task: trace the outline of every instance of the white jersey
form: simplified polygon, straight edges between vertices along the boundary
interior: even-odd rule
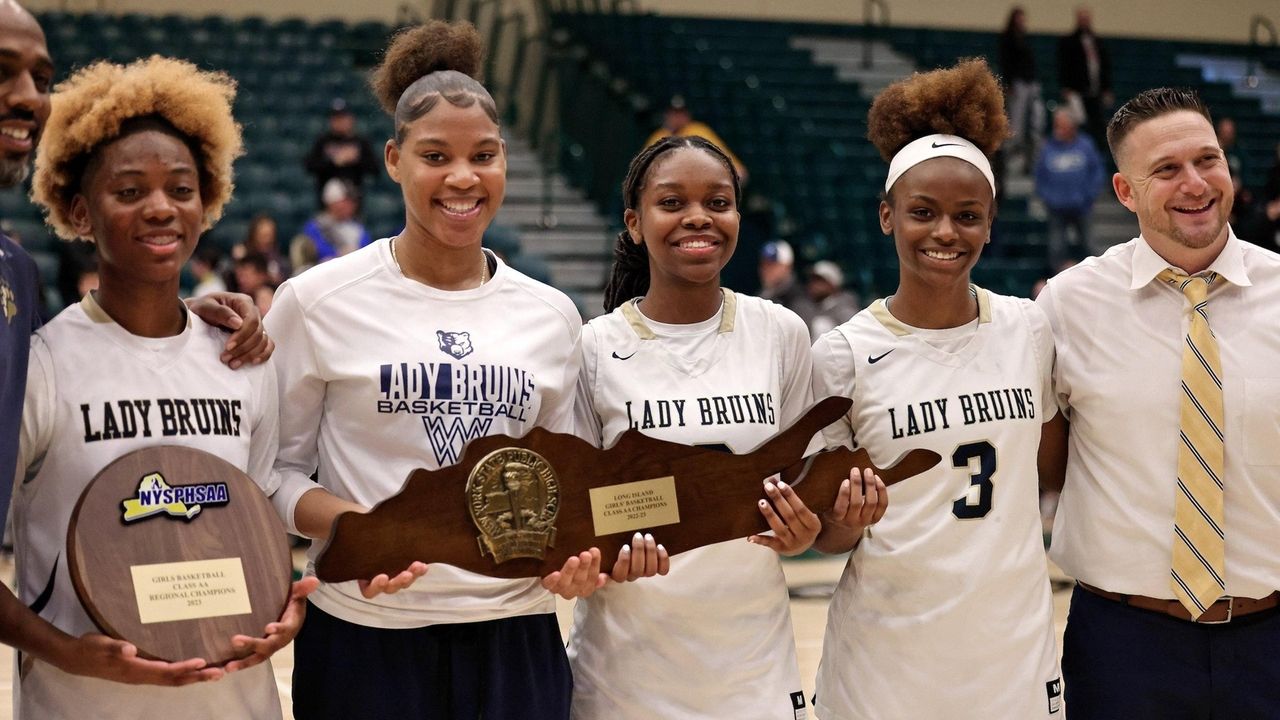
[[[815,396],[842,395],[854,399],[849,415],[826,431],[828,443],[866,448],[872,461],[882,468],[913,448],[931,449],[943,456],[937,467],[890,487],[888,511],[854,549],[831,602],[814,703],[822,720],[917,720],[921,718],[1058,718],[1061,693],[1049,585],[1038,510],[1037,453],[1042,424],[1057,412],[1049,386],[1054,350],[1046,317],[1031,301],[1000,296],[975,288],[980,310],[974,323],[947,330],[918,330],[896,321],[881,300],[818,340],[814,348]]]
[[[308,477],[318,468],[319,483],[337,496],[370,508],[401,490],[410,471],[454,465],[468,439],[495,434],[522,436],[536,426],[559,432],[572,432],[574,394],[580,362],[581,319],[568,297],[498,262],[491,280],[474,290],[442,291],[404,277],[391,255],[386,239],[311,269],[281,286],[265,323],[275,341],[282,414],[278,463],[289,509],[300,495],[315,486]],[[437,623],[471,622],[554,611],[554,597],[536,579],[498,580],[445,565],[432,565],[427,575],[399,593],[365,599],[354,582],[323,585],[308,598],[324,611],[351,623],[387,628],[419,627]],[[313,565],[320,544],[314,544],[309,554]]]
[[[68,527],[74,506],[89,481],[109,463],[128,452],[159,445],[179,445],[213,453],[248,473],[269,496],[275,490],[271,470],[277,439],[276,379],[271,364],[232,371],[218,361],[226,336],[189,313],[187,329],[172,338],[144,338],[133,335],[111,320],[90,296],[63,311],[33,337],[25,399],[14,507],[14,539],[20,599],[53,625],[74,636],[99,631],[80,604],[70,579],[65,552]],[[185,720],[282,717],[270,662],[210,682],[178,687],[139,687],[69,674],[29,656],[18,654],[15,703],[19,717],[34,720],[100,718],[169,718],[179,715]]]
[[[672,558],[669,575],[620,584],[611,583],[577,604],[568,650],[574,677],[572,716],[580,720],[647,720],[651,718],[795,720],[805,708],[795,653],[787,589],[776,552],[738,539],[689,551]],[[632,301],[590,323],[583,334],[584,366],[578,410],[582,431],[606,448],[632,426],[649,436],[686,444],[720,446],[739,453],[751,450],[790,424],[809,405],[811,365],[807,327],[796,315],[778,304],[725,291],[722,312],[705,322],[688,325],[666,325],[643,318]]]

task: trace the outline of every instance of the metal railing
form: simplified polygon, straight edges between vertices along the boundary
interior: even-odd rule
[[[1252,89],[1259,85],[1259,67],[1262,63],[1263,45],[1260,36],[1263,29],[1268,32],[1270,41],[1265,47],[1275,48],[1280,42],[1280,37],[1275,26],[1270,19],[1260,15],[1255,15],[1250,19],[1249,40],[1249,52],[1250,60],[1248,70],[1243,82]]]
[[[864,69],[871,69],[873,62],[873,46],[872,41],[880,35],[872,29],[877,27],[887,29],[890,24],[889,8],[887,0],[864,0],[863,23],[868,32],[863,42],[863,57],[862,64]],[[876,23],[875,15],[878,8],[880,23]]]

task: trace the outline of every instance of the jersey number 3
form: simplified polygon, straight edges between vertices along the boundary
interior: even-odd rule
[[[992,478],[997,469],[996,450],[988,441],[963,444],[955,449],[952,455],[953,468],[970,470],[970,486],[968,492],[961,498],[954,501],[952,513],[959,519],[975,519],[983,517],[990,511],[992,503]],[[973,472],[973,459],[978,459],[978,470]]]

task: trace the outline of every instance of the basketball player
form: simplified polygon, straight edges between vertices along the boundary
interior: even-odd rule
[[[403,187],[405,231],[314,268],[282,285],[268,323],[280,347],[281,442],[278,462],[293,526],[305,535],[323,539],[340,511],[363,510],[400,491],[411,470],[456,464],[467,440],[495,433],[522,436],[534,427],[571,433],[574,390],[580,363],[580,316],[567,296],[514,270],[480,246],[482,235],[503,202],[506,157],[493,98],[472,76],[479,68],[481,40],[472,26],[434,21],[396,35],[374,77],[374,91],[394,120],[395,135],[384,147],[390,177]],[[296,643],[293,697],[296,718],[567,718],[571,679],[556,619],[553,592],[569,597],[587,594],[604,582],[598,549],[579,554],[542,581],[493,579],[440,564],[427,571],[423,563],[360,587],[356,582],[324,585],[314,594],[306,628]]]
[[[0,189],[18,184],[26,178],[34,149],[50,113],[50,87],[54,69],[42,30],[33,16],[13,0],[0,0],[0,54],[4,55],[5,72],[0,80],[0,122],[6,129],[0,144]],[[30,657],[38,657],[66,671],[130,683],[175,684],[220,675],[220,671],[200,668],[200,664],[156,662],[139,658],[133,645],[95,633],[73,638],[33,613],[6,588],[0,588],[0,642],[11,645]],[[16,463],[31,334],[38,325],[38,270],[22,248],[0,233],[0,288],[6,321],[0,325],[0,528],[7,513]],[[219,293],[188,302],[190,309],[208,323],[235,330],[219,353],[223,362],[233,367],[265,361],[274,346],[263,332],[253,303],[247,296]]]
[[[666,440],[746,453],[792,423],[811,403],[811,363],[807,327],[797,315],[780,305],[720,288],[720,272],[733,254],[738,238],[740,189],[732,161],[716,146],[698,137],[668,137],[645,149],[633,160],[623,185],[626,229],[618,238],[605,307],[612,312],[589,323],[583,333],[584,368],[579,388],[579,423],[597,444],[607,448],[629,428]],[[569,651],[575,679],[573,716],[582,720],[661,718],[788,718],[800,716],[806,707],[798,674],[787,591],[778,556],[803,553],[816,536],[822,523],[786,484],[766,482],[766,493],[772,501],[759,507],[774,532],[692,550],[667,561],[661,546],[658,568],[645,559],[630,576],[668,572],[662,577],[635,584],[611,583],[576,606]],[[886,496],[874,480],[865,503],[861,491],[850,517],[883,513]],[[840,500],[849,506],[847,481]]]
[[[249,473],[269,496],[278,487],[271,470],[277,435],[275,376],[269,364],[235,372],[218,362],[222,333],[187,311],[178,297],[180,272],[202,233],[217,220],[231,192],[231,163],[241,150],[240,133],[229,109],[235,88],[225,75],[201,72],[187,62],[154,57],[125,67],[103,62],[81,70],[60,86],[36,164],[33,194],[59,237],[90,239],[98,244],[101,286],[39,330],[33,340],[24,408],[14,507],[16,565],[22,600],[65,632],[78,636],[95,630],[74,592],[63,551],[72,510],[88,481],[113,460],[133,450],[158,444],[177,444],[214,453]],[[280,708],[268,656],[292,640],[302,620],[305,596],[317,583],[311,579],[296,584],[282,621],[268,625],[264,638],[236,637],[237,646],[253,650],[251,658],[227,664],[224,681],[140,691],[123,684],[74,675],[38,659],[24,657],[17,666],[18,715],[24,718],[165,718],[177,708],[188,718],[279,718]]]
[[[815,395],[845,395],[855,402],[844,420],[828,428],[828,442],[865,448],[880,466],[914,448],[929,448],[943,455],[939,466],[893,486],[893,503],[872,533],[861,536],[828,524],[816,545],[826,552],[853,550],[830,606],[814,704],[823,720],[915,720],[919,718],[1040,718],[1060,716],[1060,687],[1050,593],[1038,514],[1036,460],[1043,422],[1055,416],[1055,405],[1048,386],[1054,349],[1046,318],[1031,301],[995,295],[971,284],[969,275],[991,235],[995,188],[989,158],[1007,132],[1000,87],[982,60],[970,60],[948,69],[919,74],[890,86],[877,97],[868,116],[868,135],[890,165],[879,213],[881,231],[893,238],[901,269],[897,289],[819,339],[814,348]]]

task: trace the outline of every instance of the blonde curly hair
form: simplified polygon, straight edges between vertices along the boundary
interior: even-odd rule
[[[235,94],[235,82],[224,72],[206,72],[183,60],[154,56],[123,65],[102,61],[83,68],[58,85],[52,97],[52,110],[36,156],[32,198],[45,209],[47,223],[64,239],[80,238],[70,219],[71,202],[81,187],[88,161],[101,146],[117,138],[127,120],[146,117],[158,117],[186,136],[198,157],[204,231],[217,222],[234,189],[232,162],[243,153],[241,129],[230,111]]]

